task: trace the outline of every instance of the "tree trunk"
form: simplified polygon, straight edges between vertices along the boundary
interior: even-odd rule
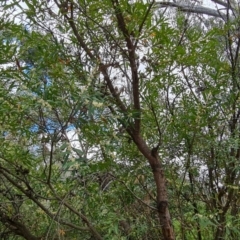
[[[142,136],[134,136],[133,139],[139,150],[147,159],[150,165],[153,172],[155,184],[156,184],[157,196],[156,200],[157,202],[157,209],[161,226],[162,232],[164,239],[165,240],[173,240],[175,239],[174,232],[173,228],[169,211],[168,202],[167,190],[166,185],[166,179],[164,175],[164,171],[159,157],[157,152],[157,148],[153,148],[151,151],[149,147],[148,147],[146,143],[141,137]]]
[[[215,235],[215,240],[222,240],[226,238],[224,238],[225,234],[226,227],[225,224],[225,214],[221,214],[219,217],[219,219],[217,229]]]

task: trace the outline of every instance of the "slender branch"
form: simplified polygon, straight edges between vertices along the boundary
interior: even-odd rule
[[[107,72],[107,68],[111,66],[112,65],[103,64],[101,61],[99,56],[98,55],[94,55],[88,47],[83,39],[79,33],[79,32],[72,18],[67,16],[68,15],[64,15],[73,31],[74,34],[79,44],[84,50],[91,60],[99,64],[99,71],[103,74],[104,78],[112,95],[116,101],[117,104],[120,109],[124,112],[128,111],[127,110],[124,104],[120,99],[119,95],[117,93]],[[56,3],[58,7],[60,7],[59,3],[55,0],[55,4]]]
[[[53,157],[54,144],[54,140],[55,136],[53,136],[53,139],[51,141],[51,145],[50,156],[49,165],[49,169],[47,181],[47,184],[49,184],[51,180],[52,171]]]
[[[15,187],[20,191],[26,196],[30,199],[39,207],[52,219],[55,221],[56,215],[52,213],[40,202],[34,197],[34,193],[24,189],[21,185],[12,179],[5,171],[6,170],[1,167],[0,169],[0,173]],[[57,222],[62,224],[73,228],[82,231],[89,231],[89,228],[84,227],[80,227],[78,226],[61,219],[60,218]]]
[[[97,56],[94,55],[87,46],[82,38],[79,33],[77,29],[75,24],[74,24],[73,20],[67,17],[66,17],[68,21],[68,22],[72,29],[77,39],[80,44],[80,45],[91,59],[91,60],[95,60],[95,61],[97,60]]]
[[[138,32],[139,34],[140,35],[143,28],[144,24],[145,23],[148,16],[155,2],[155,0],[153,0],[151,4],[149,4],[148,8],[140,25],[139,28]],[[137,37],[136,41],[134,45],[135,50],[136,49],[139,39],[139,35],[138,38]]]
[[[210,8],[203,7],[198,5],[196,6],[191,6],[187,4],[176,3],[170,2],[165,2],[159,1],[161,2],[156,2],[156,7],[162,8],[165,7],[175,7],[179,9],[181,11],[185,12],[189,12],[203,14],[220,18],[225,19],[226,19],[226,15],[221,13],[220,11],[214,10]]]
[[[162,133],[159,122],[158,121],[157,115],[153,106],[151,102],[149,107],[152,112],[157,126],[159,137],[159,144],[161,144],[161,139]]]
[[[129,59],[130,66],[132,75],[133,95],[134,108],[137,112],[135,117],[134,118],[135,122],[134,124],[135,130],[134,128],[135,134],[139,134],[140,130],[141,114],[140,110],[141,110],[140,104],[139,91],[139,80],[137,62],[135,50],[135,48],[131,39],[131,35],[127,29],[123,14],[118,0],[112,0],[112,4],[115,11],[116,19],[117,17],[118,26],[123,35],[125,39],[128,51]]]
[[[236,70],[237,64],[239,64],[239,60],[238,62],[239,58],[239,54],[240,46],[240,38],[238,38],[237,41],[237,46],[235,51],[234,66],[235,72]],[[239,89],[239,85],[237,84],[238,85],[238,89]]]
[[[112,177],[125,186],[128,191],[140,202],[149,208],[155,211],[157,210],[156,208],[149,205],[142,200],[133,193],[131,189],[127,186],[125,182],[116,178],[113,174],[109,173]],[[148,194],[150,195],[149,192]]]
[[[80,35],[78,29],[77,30],[76,26],[73,21],[73,15],[72,13],[73,9],[71,9],[71,16],[69,17],[68,18],[67,14],[63,14],[65,18],[68,22],[72,29],[80,45],[91,59],[94,60],[96,60],[97,59],[87,46],[84,41],[83,39]],[[57,2],[59,1],[55,0],[54,1],[60,10],[61,10],[61,5]],[[73,7],[72,4],[71,6]]]
[[[228,7],[228,3],[224,2],[220,0],[210,0],[215,3],[223,6],[227,8]]]
[[[0,221],[13,233],[17,235],[21,236],[25,239],[30,240],[37,240],[44,239],[41,237],[37,237],[31,234],[31,233],[27,227],[22,223],[11,218],[1,210],[0,211]]]
[[[80,217],[83,221],[84,222],[85,222],[92,233],[95,237],[96,239],[103,240],[103,239],[97,231],[93,226],[86,216],[84,215],[80,212],[79,212],[66,202],[65,199],[61,199],[61,198],[57,196],[52,186],[50,185],[49,185],[52,191],[55,195],[55,196],[61,203],[62,204],[65,206],[75,214]]]

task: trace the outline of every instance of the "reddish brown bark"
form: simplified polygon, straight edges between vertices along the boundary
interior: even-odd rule
[[[141,113],[140,92],[138,66],[136,56],[137,41],[135,44],[131,38],[132,34],[128,30],[127,25],[124,19],[124,15],[118,0],[111,0],[117,21],[119,29],[123,36],[127,49],[126,54],[131,71],[132,94],[133,100],[133,108],[138,114],[133,120],[133,124],[128,125],[123,122],[121,122],[141,153],[146,157],[152,169],[157,193],[157,208],[164,240],[173,240],[175,239],[168,206],[168,200],[166,182],[162,165],[156,149],[151,150],[144,139],[141,136]],[[115,105],[124,115],[128,116],[128,112],[129,108],[122,102],[114,87],[113,83],[108,73],[109,64],[100,63],[99,64],[99,71],[103,76],[106,84],[110,93],[115,100]],[[79,33],[72,17],[65,16],[66,20],[68,21],[79,44],[89,57],[95,62],[100,59],[99,56],[95,56],[90,50]],[[141,31],[143,25],[147,15],[146,15],[139,29]],[[146,14],[148,14],[153,4],[149,6]],[[113,114],[116,111],[112,110]]]
[[[166,183],[166,179],[164,175],[164,170],[157,152],[157,149],[154,149],[150,150],[146,143],[141,137],[142,136],[134,136],[134,141],[138,148],[141,153],[145,156],[149,163],[152,169],[157,192],[157,208],[160,222],[163,236],[165,240],[174,240],[175,238],[172,224],[168,206],[168,197]]]

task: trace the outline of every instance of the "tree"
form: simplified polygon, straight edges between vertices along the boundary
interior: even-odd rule
[[[239,43],[237,7],[229,2],[213,1],[226,8],[225,13],[187,4],[179,3],[110,0],[103,1],[25,1],[25,6],[15,1],[3,4],[4,18],[1,22],[1,47],[4,51],[1,57],[1,106],[2,111],[0,171],[1,182],[1,224],[2,238],[17,235],[27,239],[55,239],[68,238],[118,239],[122,237],[134,239],[180,239],[237,239],[239,222],[232,220],[239,215],[238,204],[238,192],[239,177],[238,162],[239,156],[238,63]],[[172,6],[188,13],[177,12],[171,16],[175,22],[170,22],[163,6]],[[20,17],[17,23],[12,20],[12,12],[18,8],[15,18]],[[192,15],[188,12],[204,14],[215,18]],[[31,224],[38,219],[39,225]],[[155,229],[156,224],[161,231]],[[155,219],[158,214],[159,222]]]

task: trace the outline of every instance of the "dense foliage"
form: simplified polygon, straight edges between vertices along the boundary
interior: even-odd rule
[[[30,0],[20,1],[1,1],[0,38],[0,194],[0,239],[128,239],[201,240],[240,239],[240,196],[239,192],[240,174],[240,68],[239,58],[240,38],[239,28],[240,7],[232,1],[212,1],[222,4],[221,13],[210,14],[208,10],[201,14],[193,7],[188,12],[176,4],[180,10],[165,8],[169,5],[147,1],[109,0],[47,1]],[[185,7],[190,5],[184,0]]]

